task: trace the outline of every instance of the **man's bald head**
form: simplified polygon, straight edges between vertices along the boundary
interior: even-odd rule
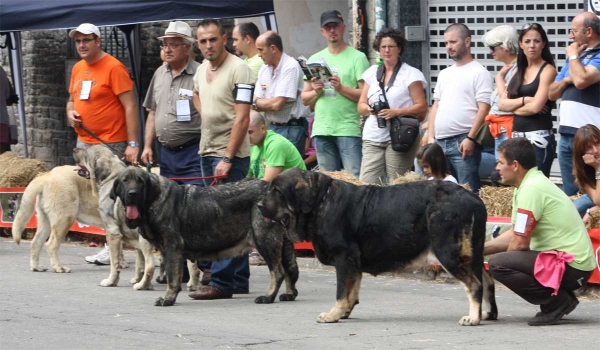
[[[596,36],[600,36],[600,18],[591,12],[582,12],[573,18],[573,22],[581,25],[585,28],[591,28],[595,35]]]
[[[255,111],[251,111],[250,116],[250,120],[248,128],[248,132],[249,138],[251,145],[256,145],[260,146],[264,141],[266,137],[267,131],[264,118],[261,114]]]
[[[251,111],[250,114],[250,125],[254,126],[255,127],[259,127],[266,124],[264,118],[259,112],[255,111]]]

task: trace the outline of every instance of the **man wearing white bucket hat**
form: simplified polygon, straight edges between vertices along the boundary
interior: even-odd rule
[[[70,96],[67,106],[67,116],[69,124],[74,127],[78,135],[77,148],[86,148],[94,144],[105,143],[131,163],[136,163],[139,151],[138,140],[138,116],[133,87],[133,82],[126,67],[118,60],[102,50],[100,32],[94,24],[84,23],[69,32],[69,36],[75,40],[77,52],[82,59],[72,69],[70,86],[69,90]]]
[[[201,177],[200,159],[198,153],[201,130],[201,119],[193,104],[193,78],[199,63],[190,58],[190,53],[193,49],[194,39],[191,35],[191,28],[186,22],[177,21],[170,23],[163,36],[157,38],[161,42],[161,48],[164,54],[166,64],[160,66],[155,72],[148,89],[143,105],[149,112],[146,123],[145,132],[145,146],[140,160],[145,163],[151,163],[155,160],[152,147],[156,137],[160,143],[160,165],[161,175],[168,177]],[[184,183],[197,184],[203,184],[201,180],[193,180]]]

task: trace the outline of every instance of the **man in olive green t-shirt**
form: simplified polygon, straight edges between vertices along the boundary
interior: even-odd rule
[[[493,277],[527,301],[535,305],[540,305],[541,312],[527,321],[530,326],[553,325],[565,315],[573,311],[579,302],[572,292],[584,285],[595,268],[596,263],[590,238],[575,207],[566,195],[537,169],[535,150],[527,138],[514,138],[504,141],[499,147],[499,158],[497,168],[505,184],[515,186],[512,221],[513,227],[498,237],[485,243],[484,255],[493,254],[488,262]]]
[[[262,58],[258,55],[258,51],[255,44],[257,39],[260,34],[258,27],[253,22],[245,22],[247,23],[242,23],[235,26],[232,33],[233,45],[237,54],[246,56],[245,63],[257,74],[263,63]]]

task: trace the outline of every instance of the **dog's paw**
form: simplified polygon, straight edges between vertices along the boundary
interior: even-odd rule
[[[31,271],[34,272],[43,272],[47,271],[47,267],[46,269],[45,267],[41,265],[37,265],[39,266],[31,267]]]
[[[121,260],[119,263],[120,270],[121,269],[125,269],[129,268],[129,264],[124,260]]]
[[[155,281],[160,284],[166,284],[167,282],[167,280],[166,275],[160,275],[156,277]]]
[[[459,325],[464,326],[475,326],[479,325],[480,321],[480,319],[471,318],[470,316],[463,316],[459,322]]]
[[[296,299],[297,293],[293,294],[284,294],[286,293],[279,295],[279,300],[282,301],[294,301]]]
[[[256,298],[254,302],[258,304],[268,304],[273,303],[274,298],[273,297],[265,296],[260,296]]]
[[[111,280],[110,278],[106,278],[108,279],[105,279],[100,282],[100,286],[104,287],[108,287],[117,286],[118,282],[118,278],[117,280]]]
[[[335,323],[339,321],[339,318],[336,317],[331,315],[330,313],[322,313],[318,316],[317,321],[319,323]]]
[[[141,281],[142,282],[136,283],[133,286],[134,291],[135,290],[152,290],[154,289],[152,284]]]
[[[486,311],[482,312],[482,320],[496,320],[498,319],[498,315],[497,312],[493,312]]]
[[[200,290],[201,286],[201,284],[199,283],[196,285],[195,285],[192,283],[188,283],[187,286],[187,291],[196,291]]]
[[[172,306],[176,300],[166,299],[162,297],[158,297],[155,302],[155,306]]]
[[[55,273],[70,273],[71,271],[71,269],[67,267],[63,266],[57,266],[59,267],[54,267],[53,269]]]
[[[135,277],[133,278],[129,281],[130,284],[133,285],[139,282],[139,280]]]

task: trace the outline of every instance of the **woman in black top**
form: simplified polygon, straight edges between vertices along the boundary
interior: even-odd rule
[[[548,100],[548,91],[557,74],[554,62],[548,46],[548,37],[540,24],[527,24],[523,27],[519,37],[519,48],[517,62],[517,71],[513,76],[504,95],[498,104],[501,111],[514,112],[513,137],[527,137],[535,147],[537,166],[548,178],[556,149],[556,142],[552,128],[552,116],[550,112],[554,106],[554,102]]]

